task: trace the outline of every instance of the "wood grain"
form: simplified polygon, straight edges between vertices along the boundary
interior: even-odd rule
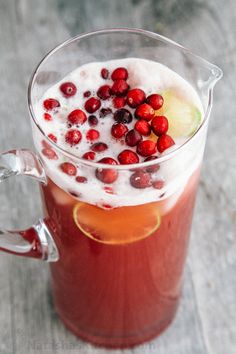
[[[206,2],[202,0],[129,0],[125,1],[93,0],[88,1],[78,0],[0,0],[0,81],[1,85],[0,104],[0,151],[15,147],[32,147],[32,142],[26,102],[27,81],[35,65],[48,50],[71,35],[100,28],[121,26],[138,27],[160,32],[190,48],[195,52],[220,66],[224,72],[224,79],[216,86],[213,111],[193,226],[192,238],[185,276],[182,302],[175,322],[160,338],[131,350],[115,351],[120,354],[151,354],[232,354],[236,353],[236,280],[236,157],[229,152],[236,150],[236,114],[235,91],[236,69],[236,0],[229,0],[223,4],[221,0],[210,0]],[[1,253],[0,261],[0,353],[5,354],[11,353],[18,354],[71,353],[96,354],[112,352],[96,348],[77,339],[66,330],[55,314],[51,301],[48,277],[48,266],[37,261],[23,259]],[[29,225],[39,217],[41,212],[38,189],[34,182],[22,178],[18,178],[0,185],[0,225],[7,227],[24,227]]]

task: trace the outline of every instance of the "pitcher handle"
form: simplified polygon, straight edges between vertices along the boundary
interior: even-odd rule
[[[14,231],[2,229],[0,225],[0,250],[22,256],[40,259],[50,262],[54,262],[59,259],[59,255],[57,247],[53,239],[51,231],[50,231],[53,227],[47,219],[41,219],[26,230],[14,230]],[[20,149],[18,150],[13,150],[0,154],[0,183],[6,179],[18,175],[24,175],[32,177],[41,183],[46,184],[47,182],[45,171],[37,155],[31,151],[26,149]]]

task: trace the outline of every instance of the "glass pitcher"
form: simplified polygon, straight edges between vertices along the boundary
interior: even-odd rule
[[[137,29],[110,29],[84,34],[71,39],[55,48],[40,62],[29,83],[28,100],[32,130],[36,153],[25,149],[11,150],[0,155],[0,182],[15,175],[27,175],[37,180],[40,186],[44,210],[44,216],[27,230],[8,230],[0,229],[0,249],[13,254],[50,261],[53,297],[56,309],[63,322],[76,335],[95,344],[116,348],[130,347],[151,339],[161,333],[172,321],[176,312],[180,295],[183,270],[186,256],[194,204],[199,178],[213,96],[213,88],[222,75],[222,71],[216,66],[195,55],[185,48],[170,40],[157,34]],[[195,88],[201,100],[204,111],[204,118],[201,125],[191,138],[181,146],[156,160],[134,165],[118,165],[112,166],[81,159],[58,146],[46,136],[37,122],[35,114],[35,105],[46,90],[79,66],[91,62],[104,61],[129,57],[147,59],[162,63],[179,74]],[[141,170],[151,172],[158,168],[162,169],[165,186],[156,192],[152,201],[145,202],[146,189],[140,190],[145,201],[140,205],[130,202],[131,197],[118,188],[114,195],[109,188],[101,188],[101,202],[96,205],[85,202],[83,184],[79,193],[74,189],[76,171],[81,171],[94,178],[97,173],[111,173],[129,181]],[[69,186],[63,184],[59,174],[55,177],[51,161],[56,165],[61,161],[73,164],[75,173],[71,176]],[[116,208],[110,207],[121,198],[127,200],[126,206]],[[96,188],[91,184],[90,195],[97,196]]]

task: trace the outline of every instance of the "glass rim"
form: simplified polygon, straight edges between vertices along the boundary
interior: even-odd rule
[[[102,29],[90,32],[80,34],[66,40],[55,47],[44,56],[38,64],[33,72],[29,81],[27,99],[29,112],[33,122],[49,144],[60,153],[74,160],[77,160],[79,164],[87,165],[96,168],[111,168],[110,165],[83,159],[61,147],[51,140],[45,133],[38,122],[34,110],[32,100],[32,90],[35,83],[38,72],[40,68],[47,60],[50,57],[62,48],[79,40],[88,38],[100,34],[127,33],[143,35],[150,38],[155,39],[168,44],[177,49],[193,57],[203,64],[209,71],[212,74],[208,76],[212,78],[209,83],[208,90],[208,98],[207,107],[202,122],[196,131],[181,145],[161,156],[159,156],[154,160],[134,164],[122,165],[112,165],[112,169],[121,170],[128,170],[136,168],[143,168],[161,163],[172,158],[186,147],[203,129],[207,125],[212,107],[213,89],[215,84],[223,75],[222,69],[195,54],[190,50],[170,39],[166,37],[156,33],[137,28],[129,28],[123,27],[121,28],[114,28]]]

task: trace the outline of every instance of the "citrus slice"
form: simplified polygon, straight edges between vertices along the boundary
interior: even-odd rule
[[[157,208],[157,203],[151,203],[143,205],[122,207],[111,209],[102,209],[98,207],[84,203],[79,203],[75,205],[73,212],[73,217],[76,225],[85,235],[99,242],[110,244],[120,244],[133,242],[144,238],[154,233],[159,228],[161,221],[160,215]]]
[[[191,104],[178,95],[178,93],[173,90],[167,90],[162,93],[164,100],[164,104],[161,109],[155,112],[156,115],[164,115],[168,118],[169,124],[168,134],[174,138],[185,137],[191,136],[195,132],[199,126],[201,122],[202,116],[200,110],[195,106]]]

